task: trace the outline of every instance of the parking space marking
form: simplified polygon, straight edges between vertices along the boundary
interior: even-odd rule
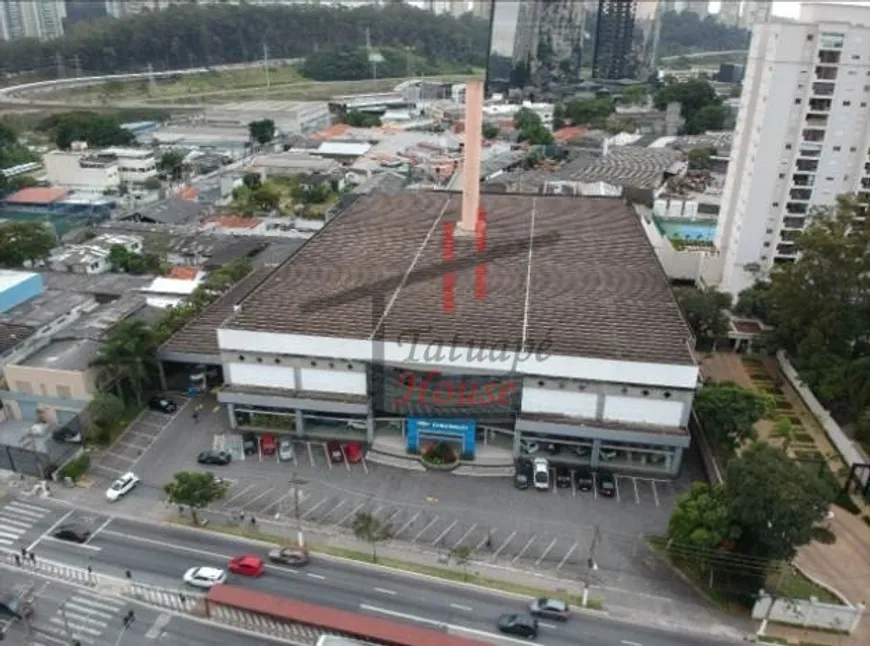
[[[310,463],[312,467],[316,467],[316,463],[314,457],[312,448],[310,442],[306,442],[306,445]]]
[[[570,472],[571,474],[571,482],[572,496],[575,497],[577,496],[578,492],[576,484],[576,471],[572,469]]]
[[[578,542],[575,542],[568,551],[562,559],[557,566],[557,570],[561,570],[570,557],[578,547]]]
[[[270,487],[260,494],[256,496],[252,499],[248,501],[245,504],[250,507],[254,502],[274,492]],[[265,509],[269,508],[267,507],[263,510],[265,513]]]
[[[625,646],[643,646],[640,643],[626,640],[621,640],[621,644]]]
[[[479,542],[474,549],[474,552],[478,552],[487,542],[487,541],[491,541],[491,535],[497,531],[497,528],[490,528],[487,533]]]
[[[116,445],[122,445],[143,451],[147,450],[148,446],[144,446],[136,444],[128,440],[119,440]]]
[[[613,478],[617,501],[621,503],[621,498],[620,491],[618,483],[618,478]]]
[[[275,513],[280,513],[281,509],[280,504],[288,497],[293,494],[293,488],[291,487],[289,491],[288,491],[282,495],[276,500],[263,509],[263,513],[269,513],[269,509],[275,508]]]
[[[375,591],[380,593],[389,595],[393,596],[397,594],[396,592],[388,589],[378,588],[374,588]]]
[[[533,535],[520,551],[520,552],[516,554],[512,560],[512,563],[514,563],[524,555],[524,554],[535,541],[538,535]]]
[[[393,518],[399,514],[400,510],[398,509],[394,509],[394,510],[383,518],[381,520],[382,524],[389,525]]]
[[[460,547],[465,540],[472,532],[477,526],[477,523],[474,523],[462,536],[456,543],[453,547],[454,550]]]
[[[332,461],[330,458],[329,452],[326,443],[323,443],[322,446],[326,460],[327,465],[330,471],[333,468]]]
[[[438,546],[443,538],[458,524],[458,520],[454,520],[432,543],[433,546]]]
[[[658,507],[660,506],[660,503],[657,491],[656,483],[655,480],[652,480],[651,483],[652,490],[654,498],[655,506]]]
[[[297,454],[297,452],[294,447],[291,453],[291,457],[294,465],[294,467],[298,467]]]
[[[637,480],[636,478],[632,478],[633,483],[636,502],[636,504],[640,504],[641,501],[640,498],[638,487]]]
[[[556,477],[556,471],[555,467],[550,467],[550,483],[551,489],[554,494],[557,494]]]
[[[365,506],[365,503],[360,503],[348,513],[337,522],[334,526],[340,526],[346,521],[351,518],[361,509]]]
[[[418,511],[404,524],[394,533],[394,538],[396,538],[415,522],[417,518],[422,514]]]
[[[535,563],[536,567],[540,565],[540,564],[545,558],[555,545],[557,544],[558,540],[554,538],[552,541],[543,552],[540,556]]]
[[[411,544],[415,542],[440,518],[436,515],[415,537],[411,540]]]
[[[320,520],[320,522],[324,522],[327,518],[335,512],[340,509],[346,504],[346,500],[341,500],[338,504],[326,513]],[[301,518],[305,519],[308,513],[312,512],[314,510],[311,509]],[[328,500],[332,499],[328,497],[318,504],[322,504]]]
[[[326,497],[317,503],[302,514],[300,518],[303,520],[307,519],[310,515],[329,500],[331,500],[331,497]]]
[[[595,499],[599,498],[598,497],[598,491],[597,474],[593,471],[592,475],[593,483],[593,494]]]
[[[339,447],[344,459],[343,460],[345,466],[348,472],[352,471],[351,470],[350,463],[348,459],[346,447],[345,445],[339,445]]]
[[[452,604],[449,604],[451,608],[468,612],[472,612],[473,610],[471,607],[458,604],[450,603]]]
[[[364,456],[362,456],[360,462],[361,465],[365,473],[368,474],[368,470],[367,463]]]
[[[224,504],[225,507],[230,505],[233,501],[239,498],[252,489],[257,485],[251,484],[244,488],[238,493],[234,496],[226,500]]]
[[[500,553],[512,540],[516,536],[517,532],[513,531],[508,537],[493,554],[492,558],[495,559]]]

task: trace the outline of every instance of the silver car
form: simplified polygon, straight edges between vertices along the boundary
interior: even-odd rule
[[[539,598],[532,601],[529,607],[529,611],[532,616],[553,619],[561,621],[567,621],[570,611],[568,604],[561,600],[548,598]]]
[[[280,440],[278,451],[279,460],[284,461],[290,461],[294,459],[294,450],[292,440],[285,438]]]

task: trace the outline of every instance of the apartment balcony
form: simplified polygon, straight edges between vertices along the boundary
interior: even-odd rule
[[[806,174],[795,174],[792,178],[792,187],[802,188],[813,187],[814,185],[815,176]]]
[[[866,190],[870,190],[870,177],[865,177],[861,179],[860,184],[861,189]]]
[[[832,99],[812,98],[809,102],[809,110],[812,112],[830,112],[832,105]]]
[[[796,161],[795,170],[802,172],[816,172],[818,168],[819,162],[818,160],[814,160],[800,159],[800,158]]]
[[[823,114],[819,114],[808,114],[805,119],[805,123],[807,127],[814,128],[823,128],[827,126],[828,122],[828,116]]]
[[[796,249],[793,243],[782,243],[777,245],[776,249],[777,255],[788,256],[795,256],[797,253]]]
[[[812,196],[812,190],[805,188],[792,188],[789,192],[789,196],[791,200],[809,201]]]
[[[836,81],[838,74],[838,67],[819,65],[815,69],[815,78],[820,81]]]
[[[835,90],[835,85],[833,82],[821,81],[819,82],[814,82],[812,86],[812,94],[819,97],[832,96]]]
[[[864,174],[869,175],[870,175],[870,162],[864,164]]]
[[[796,202],[786,202],[786,212],[790,215],[806,215],[808,212],[808,205],[804,203]]]
[[[791,230],[782,230],[780,233],[780,237],[783,243],[792,243],[798,238],[802,231],[793,229]]]
[[[804,228],[806,221],[806,217],[784,217],[782,223],[784,230],[801,230]]]
[[[818,63],[822,64],[831,65],[835,65],[840,63],[841,52],[838,50],[820,50],[818,53]]]
[[[823,144],[818,142],[802,142],[802,143],[799,149],[799,157],[817,158],[820,157],[823,149]]]
[[[802,131],[802,137],[803,139],[802,144],[806,142],[813,143],[819,143],[823,141],[826,133],[824,129],[806,128]]]

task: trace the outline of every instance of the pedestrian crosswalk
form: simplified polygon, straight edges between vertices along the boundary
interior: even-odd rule
[[[63,603],[54,615],[47,622],[42,622],[34,626],[35,643],[40,643],[40,637],[44,637],[46,646],[59,640],[66,644],[78,641],[82,644],[96,644],[105,631],[110,627],[116,631],[121,626],[127,603],[123,600],[81,592],[77,592]]]
[[[24,534],[47,515],[53,513],[51,509],[13,500],[0,507],[0,546],[11,546],[21,542]]]

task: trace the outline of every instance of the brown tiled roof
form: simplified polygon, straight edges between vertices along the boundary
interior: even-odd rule
[[[64,188],[46,187],[32,187],[23,189],[6,198],[6,203],[33,204],[50,204],[67,197],[69,190]]]
[[[442,224],[460,219],[461,195],[451,192],[362,195],[348,210],[324,227],[243,301],[241,311],[229,317],[222,328],[352,338],[372,338],[378,316],[373,315],[372,296],[379,292],[388,311],[380,330],[385,340],[407,340],[418,331],[420,345],[436,341],[456,346],[509,344],[513,349],[522,342],[525,350],[540,348],[552,354],[693,365],[691,334],[681,315],[663,271],[634,211],[622,201],[609,198],[501,195],[484,194],[481,199],[488,213],[487,295],[482,301],[475,298],[474,238],[456,240],[455,313],[443,312]]]
[[[190,280],[195,280],[199,273],[199,269],[195,267],[185,266],[176,266],[171,269],[168,277],[173,279]]]
[[[220,298],[209,306],[197,317],[186,324],[161,346],[160,353],[164,354],[169,352],[210,355],[217,355],[219,351],[217,339],[217,329],[221,324],[232,312],[233,306],[272,272],[274,268],[263,268],[255,270],[239,282]]]

